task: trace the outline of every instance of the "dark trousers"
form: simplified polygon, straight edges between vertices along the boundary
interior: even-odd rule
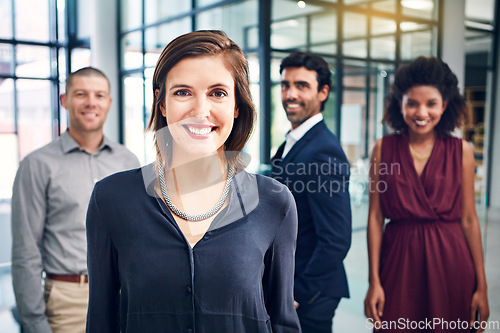
[[[297,310],[297,312],[302,330],[302,333],[332,333],[333,318],[337,307],[340,301],[340,298],[332,298],[320,295],[310,304],[300,304]]]

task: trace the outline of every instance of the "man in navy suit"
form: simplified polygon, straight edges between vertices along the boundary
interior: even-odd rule
[[[296,201],[299,221],[297,242],[295,276],[294,298],[303,333],[331,333],[334,313],[342,297],[349,297],[348,285],[343,261],[351,245],[351,212],[348,188],[349,180],[349,164],[337,138],[326,126],[321,112],[328,97],[331,84],[331,74],[327,63],[321,57],[308,53],[296,52],[283,59],[280,67],[282,103],[292,128],[286,135],[286,139],[272,159],[272,176],[289,187]]]

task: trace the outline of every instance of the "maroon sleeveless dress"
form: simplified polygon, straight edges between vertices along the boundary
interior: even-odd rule
[[[404,322],[404,330],[402,325],[381,332],[468,332],[469,330],[450,329],[451,326],[442,325],[428,326],[412,329],[406,320],[417,322],[438,320],[445,321],[470,321],[470,305],[475,286],[475,272],[471,255],[462,230],[460,221],[462,213],[462,140],[451,136],[439,136],[422,174],[418,177],[409,148],[408,134],[391,134],[383,138],[379,171],[380,204],[383,216],[391,221],[386,226],[383,236],[380,265],[380,276],[386,299],[382,320],[389,321]]]

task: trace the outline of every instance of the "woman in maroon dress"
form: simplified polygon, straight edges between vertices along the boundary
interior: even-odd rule
[[[475,207],[473,150],[468,143],[451,135],[452,130],[461,125],[466,113],[466,106],[457,86],[457,79],[446,64],[436,58],[420,57],[411,63],[400,67],[396,73],[392,93],[389,97],[383,121],[396,132],[377,141],[372,153],[370,172],[370,198],[368,223],[369,287],[365,301],[365,313],[371,326],[383,332],[467,332],[478,316],[480,321],[486,321],[489,316],[489,311],[480,228]],[[384,230],[384,219],[390,220]]]

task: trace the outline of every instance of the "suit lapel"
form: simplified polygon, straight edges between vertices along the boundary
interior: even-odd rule
[[[284,164],[288,163],[288,162],[293,160],[296,155],[305,147],[307,146],[307,145],[318,133],[326,128],[326,126],[323,120],[322,120],[311,128],[302,138],[295,143],[291,149],[284,158],[282,162]]]
[[[283,153],[286,143],[286,141],[281,144],[281,145],[278,149],[276,153],[271,159],[272,160],[281,159],[281,157]]]

